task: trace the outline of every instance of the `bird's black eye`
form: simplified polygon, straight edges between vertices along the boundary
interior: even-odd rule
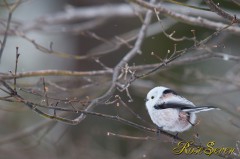
[[[170,89],[166,89],[164,92],[163,90],[163,94],[166,94],[171,93],[175,95],[176,95],[178,94],[174,91]]]
[[[154,96],[151,96],[151,99],[154,99]]]

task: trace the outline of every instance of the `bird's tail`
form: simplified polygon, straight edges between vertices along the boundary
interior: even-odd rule
[[[197,113],[205,111],[207,111],[211,110],[216,109],[220,110],[220,108],[212,106],[198,106],[196,107],[186,108],[181,111],[192,113]]]

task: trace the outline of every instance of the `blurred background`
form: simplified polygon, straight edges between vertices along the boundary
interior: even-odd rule
[[[239,98],[240,92],[239,37],[240,33],[239,29],[222,31],[216,36],[212,36],[217,29],[206,25],[205,27],[185,22],[160,13],[160,22],[154,13],[141,48],[142,54],[136,55],[132,60],[128,62],[128,66],[152,66],[150,70],[174,53],[174,45],[177,44],[177,50],[193,47],[195,42],[211,37],[209,41],[202,46],[191,50],[176,60],[176,64],[170,64],[144,78],[138,79],[129,86],[129,95],[124,91],[116,90],[108,102],[113,104],[98,104],[93,111],[122,117],[130,121],[152,128],[156,128],[149,118],[145,105],[144,99],[148,91],[156,86],[165,86],[171,88],[197,105],[213,105],[222,109],[198,114],[199,124],[189,131],[179,134],[180,137],[188,141],[193,140],[196,133],[200,135],[198,141],[203,145],[210,141],[215,141],[217,147],[237,147],[240,139],[240,111]],[[64,0],[39,1],[35,0],[9,1],[0,0],[0,22],[1,48],[9,16],[9,10],[5,3],[12,4],[20,2],[13,12],[6,43],[1,57],[0,70],[1,77],[11,75],[10,71],[14,72],[16,57],[16,47],[19,47],[18,73],[33,71],[60,70],[80,72],[106,70],[115,67],[132,48],[145,17],[146,9],[129,1],[117,0],[113,1],[107,0],[76,0],[72,1]],[[88,115],[80,124],[74,126],[48,119],[39,115],[20,103],[1,100],[0,105],[0,159],[16,159],[45,158],[49,159],[82,158],[135,158],[206,158],[206,155],[174,155],[172,150],[176,145],[171,138],[131,127],[119,122],[100,117]],[[27,100],[40,104],[46,104],[45,94],[47,92],[50,104],[60,106],[64,108],[83,109],[88,105],[90,101],[104,94],[111,87],[112,73],[107,72],[101,74],[85,76],[56,74],[51,73],[35,76],[31,75],[17,79],[18,93]],[[196,18],[201,17],[209,20],[217,24],[230,24],[231,22],[213,12],[204,10],[209,7],[201,1],[185,0],[178,3],[166,1],[156,1],[166,8],[176,13]],[[240,17],[240,7],[238,2],[223,0],[221,1],[214,1],[218,6],[236,17]],[[205,55],[205,53],[214,54],[211,58],[192,60],[195,56]],[[153,139],[132,139],[118,136],[123,135],[134,137],[153,137]],[[73,120],[79,114],[70,113],[63,116]],[[148,68],[136,69],[136,74],[141,74],[149,70]],[[183,37],[195,37],[195,40],[175,40]],[[114,102],[116,95],[120,96],[123,102]],[[43,88],[43,76],[47,88],[46,92]],[[165,35],[173,33],[174,40]],[[43,110],[50,114],[54,114],[53,110]],[[0,91],[1,98],[7,95]],[[235,24],[231,27],[239,28],[239,24]],[[211,158],[221,158],[212,154]],[[132,75],[127,73],[127,80]],[[13,80],[8,81],[13,87]],[[126,80],[119,81],[124,84]],[[134,67],[129,69],[134,72]],[[186,62],[181,62],[184,58]],[[141,119],[135,116],[139,115]]]

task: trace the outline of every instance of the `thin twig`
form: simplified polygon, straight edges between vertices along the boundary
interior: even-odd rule
[[[123,135],[110,132],[107,132],[107,136],[112,136],[126,139],[137,140],[154,140],[152,141],[160,140],[158,141],[162,140],[162,139],[155,137],[145,136],[147,137],[139,137],[135,136]]]
[[[48,97],[47,92],[47,88],[45,82],[45,78],[42,78],[43,83],[44,97],[45,98],[46,106],[49,106]]]
[[[54,119],[62,122],[70,124],[75,123],[72,120],[65,118],[52,115],[46,114],[48,113],[45,113],[37,108],[36,107],[36,106],[31,103],[32,102],[27,101],[19,95],[15,93],[15,92],[6,82],[1,80],[0,83],[2,83],[2,85],[10,92],[9,96],[10,95],[16,99],[17,101],[22,103],[29,107],[31,110],[42,116],[50,119]],[[5,101],[7,101],[6,99]]]
[[[184,54],[190,51],[198,48],[202,46],[215,36],[216,36],[221,32],[226,29],[230,27],[232,25],[229,25],[215,32],[209,36],[199,42],[195,44],[189,48],[183,50],[177,51],[176,51],[173,53],[179,52],[181,52],[175,55],[174,53],[175,56],[171,56],[169,59],[163,60],[165,61],[155,68],[143,74],[139,75],[135,75],[135,79],[134,77],[130,82],[132,82],[137,79],[139,78],[143,78],[151,74],[161,68],[165,66],[171,62],[182,56]],[[212,56],[214,56],[213,54]]]
[[[168,34],[165,30],[159,15],[159,13],[155,8],[154,12],[155,10],[155,14],[162,28],[162,32],[163,32],[165,36],[174,41],[178,41],[176,42],[187,40],[191,41],[195,41],[196,36],[195,38],[195,36],[190,38],[185,36],[184,36],[180,38],[174,38],[173,36],[176,32],[174,31],[170,34]]]

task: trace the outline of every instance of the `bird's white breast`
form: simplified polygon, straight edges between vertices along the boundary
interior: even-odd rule
[[[184,113],[186,112],[182,112],[178,109],[174,109],[170,108],[166,109],[156,109],[153,107],[149,108],[148,107],[148,112],[154,124],[155,124],[160,128],[166,131],[177,132],[182,132],[189,129],[192,125],[190,123],[194,124],[196,119],[196,115],[193,113],[190,114],[189,121],[187,120],[180,120],[180,113]]]

